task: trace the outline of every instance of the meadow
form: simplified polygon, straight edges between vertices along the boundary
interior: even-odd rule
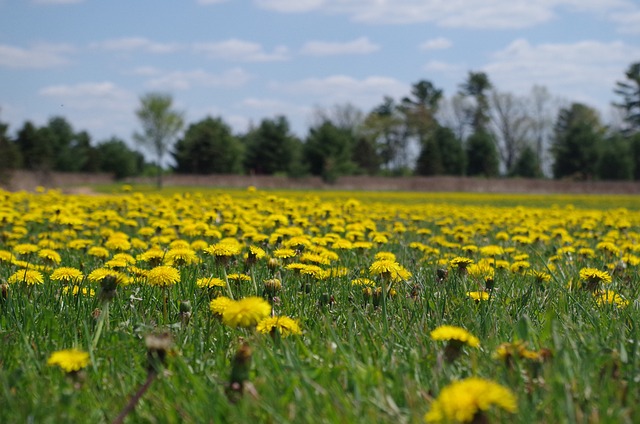
[[[43,188],[34,193],[0,191],[0,423],[207,423],[236,422],[277,423],[422,423],[426,422],[521,423],[640,423],[640,383],[639,328],[640,200],[637,196],[601,195],[558,195],[536,196],[496,194],[294,191],[166,189],[158,194],[127,186],[96,195],[69,195]]]

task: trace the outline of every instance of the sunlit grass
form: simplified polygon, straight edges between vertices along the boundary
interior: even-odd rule
[[[119,185],[99,188],[107,195],[67,196],[53,190],[36,194],[0,192],[0,284],[0,422],[113,422],[121,414],[127,422],[421,422],[445,387],[471,376],[490,381],[488,388],[503,387],[516,398],[516,408],[497,400],[488,412],[469,411],[474,418],[495,422],[639,422],[638,372],[640,225],[639,200],[629,196],[542,196],[427,193],[165,189],[160,192]],[[72,348],[88,353],[89,360],[78,373],[55,365],[58,360],[72,367],[73,357],[51,355]],[[259,323],[265,316],[284,317],[282,330],[269,333]],[[223,296],[247,302],[230,309],[213,307]],[[166,358],[157,342],[149,344],[149,335],[168,342]],[[28,273],[24,270],[38,271],[43,281]]]

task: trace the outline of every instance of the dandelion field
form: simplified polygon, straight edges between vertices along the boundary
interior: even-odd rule
[[[275,192],[252,190],[157,193],[126,192],[98,195],[65,195],[55,190],[32,193],[0,193],[0,422],[211,423],[227,422],[306,423],[539,422],[640,423],[639,297],[640,293],[640,198],[617,196],[502,196],[459,194],[327,192]]]

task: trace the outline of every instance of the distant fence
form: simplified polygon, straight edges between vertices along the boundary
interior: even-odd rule
[[[311,177],[296,179],[278,176],[208,175],[168,175],[163,178],[164,186],[188,186],[244,188],[250,186],[266,189],[368,190],[391,191],[469,192],[504,193],[533,193],[537,194],[556,193],[597,193],[640,194],[640,182],[624,181],[582,181],[510,178],[496,179],[461,177],[386,177],[354,176],[342,177],[334,184],[326,184],[318,177]],[[113,183],[113,177],[108,174],[98,174],[14,171],[8,183],[3,184],[5,188],[14,191],[22,190],[33,191],[37,186],[52,187],[64,189],[76,188],[88,185]],[[126,183],[143,184],[155,184],[154,177],[126,179]]]

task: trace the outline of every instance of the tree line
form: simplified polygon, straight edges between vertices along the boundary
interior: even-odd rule
[[[94,145],[87,131],[76,132],[63,117],[54,117],[42,128],[26,121],[13,138],[8,135],[8,125],[0,123],[0,169],[50,170],[72,172],[109,172],[119,179],[155,171],[161,186],[162,166],[169,154],[173,160],[172,172],[188,174],[250,174],[301,177],[314,174],[331,183],[342,175],[435,175],[538,178],[547,177],[586,180],[640,180],[640,62],[631,64],[613,90],[619,100],[613,106],[617,115],[613,123],[605,125],[595,109],[581,102],[559,102],[544,87],[534,86],[527,97],[497,90],[486,73],[470,71],[455,95],[446,98],[441,90],[425,79],[414,83],[406,96],[399,99],[384,97],[381,103],[366,113],[349,104],[316,110],[307,134],[303,139],[294,135],[285,116],[265,118],[242,134],[235,134],[222,117],[210,117],[185,125],[183,114],[173,108],[170,94],[150,93],[142,96],[136,114],[142,130],[133,135],[134,144],[154,156],[152,164],[123,140],[114,137]]]

